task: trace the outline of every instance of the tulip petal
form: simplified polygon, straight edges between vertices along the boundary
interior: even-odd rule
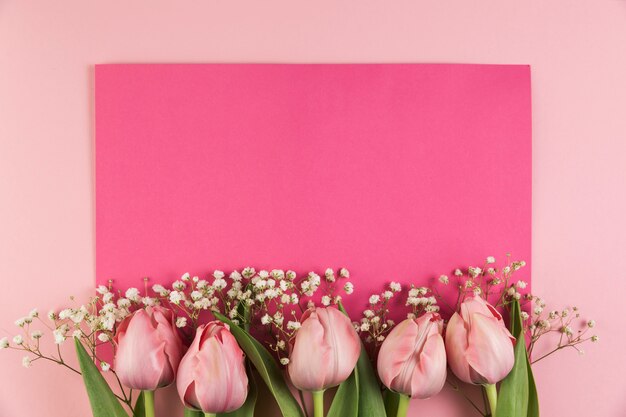
[[[443,338],[438,332],[430,334],[427,339],[419,356],[419,366],[412,375],[411,386],[411,396],[415,398],[424,399],[432,397],[441,391],[445,383],[446,377],[446,353]]]
[[[150,316],[143,310],[138,310],[127,324],[126,332],[120,337],[115,358],[115,369],[122,383],[126,386],[143,390],[153,390],[159,387],[163,375],[168,372],[169,364],[164,352],[166,342],[157,337]]]
[[[307,391],[317,391],[324,388],[326,369],[333,359],[330,345],[325,340],[323,327],[319,320],[316,311],[303,321],[301,328],[298,330],[290,357],[290,362],[288,366],[288,371],[291,381],[296,388]]]
[[[378,357],[377,366],[379,376],[384,385],[398,392],[406,392],[393,386],[394,380],[399,374],[403,366],[411,357],[414,351],[414,347],[418,332],[418,327],[414,320],[406,319],[396,325],[386,338],[380,349]]]
[[[361,344],[359,337],[354,328],[348,316],[334,308],[326,308],[321,311],[326,314],[326,318],[322,322],[324,326],[325,330],[324,334],[326,343],[331,347],[333,354],[333,361],[329,364],[331,367],[331,371],[326,373],[326,377],[324,383],[324,387],[330,387],[338,385],[349,377],[355,367],[359,357]]]
[[[474,382],[494,384],[500,381],[509,373],[513,366],[514,362],[514,354],[513,343],[514,339],[500,321],[496,318],[478,313],[472,314],[472,323],[468,338],[469,346],[467,353],[467,360],[470,366],[481,376],[483,380]]]
[[[468,348],[468,333],[465,322],[459,313],[455,313],[449,321],[445,334],[445,344],[447,355],[448,364],[455,375],[461,380],[468,383],[473,383],[470,372],[470,367],[467,360],[466,355]]]

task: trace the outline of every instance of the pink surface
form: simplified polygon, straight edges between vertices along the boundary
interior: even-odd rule
[[[357,290],[345,303],[359,315],[371,293],[379,293],[390,280],[421,285],[454,268],[473,262],[482,263],[486,255],[511,253],[530,261],[531,138],[530,73],[528,66],[440,65],[108,65],[96,67],[96,273],[99,284],[111,279],[121,288],[142,285],[141,277],[148,276],[155,282],[171,282],[185,272],[208,275],[212,268],[230,270],[247,266],[322,271],[328,266],[349,268]]]
[[[0,280],[5,287],[0,308],[0,332],[12,334],[14,319],[27,313],[32,306],[59,307],[67,294],[86,296],[95,281],[94,151],[93,146],[93,64],[105,62],[413,62],[526,63],[533,67],[533,290],[555,304],[576,303],[587,316],[597,319],[601,343],[588,347],[585,357],[569,352],[537,366],[543,416],[587,416],[620,417],[626,413],[623,348],[626,343],[621,307],[626,286],[620,258],[626,251],[626,196],[619,187],[626,182],[623,156],[626,152],[626,104],[624,40],[626,36],[626,2],[618,0],[566,0],[514,2],[421,2],[402,0],[387,3],[365,0],[356,5],[327,0],[307,3],[290,1],[238,2],[187,2],[184,6],[163,0],[101,2],[70,0],[63,3],[7,0],[0,7]],[[29,371],[21,367],[19,355],[4,351],[0,353],[0,416],[12,417],[26,414],[65,417],[85,417],[90,412],[78,378],[56,367],[38,363]]]

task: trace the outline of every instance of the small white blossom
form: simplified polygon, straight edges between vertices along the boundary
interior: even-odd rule
[[[349,278],[350,276],[350,275],[349,271],[345,268],[341,268],[339,272],[339,276],[342,278]]]
[[[587,322],[587,326],[590,328],[591,328],[595,327],[595,323],[596,324],[594,320],[590,320]]]
[[[281,364],[286,366],[287,365],[289,364],[290,360],[287,358],[281,358],[280,361]]]
[[[181,328],[185,327],[187,324],[187,318],[185,317],[178,317],[176,320],[176,327]]]
[[[354,285],[350,282],[348,282],[344,285],[343,289],[344,288],[345,293],[349,295],[353,293],[354,289]]]
[[[387,300],[391,299],[393,296],[393,292],[391,291],[385,291],[383,294],[383,298]]]
[[[178,291],[181,291],[185,289],[186,287],[186,286],[185,282],[181,281],[176,281],[172,284],[172,288],[173,288]],[[186,275],[189,276],[188,272]]]
[[[139,300],[139,290],[136,288],[129,288],[125,293],[125,297],[130,300],[134,302],[140,301]]]
[[[190,277],[190,273],[188,272],[184,273],[181,277],[181,280],[184,281],[189,281]]]
[[[110,364],[104,361],[100,363],[100,366],[103,372],[106,372],[110,370]]]
[[[331,302],[331,297],[327,295],[324,295],[321,300],[322,305],[327,306],[329,306]]]
[[[7,349],[10,345],[8,338],[9,337],[2,337],[4,338],[0,339],[0,350],[3,349]]]
[[[19,327],[24,327],[26,323],[26,319],[24,318],[20,318],[15,321],[14,324]]]
[[[32,365],[32,361],[30,357],[26,356],[24,356],[22,360],[22,366],[24,366],[26,368],[30,368]]]
[[[300,328],[301,327],[301,323],[297,321],[289,321],[287,324],[287,328],[290,330],[296,330]]]
[[[401,284],[397,282],[394,282],[392,281],[389,286],[390,290],[394,292],[400,292],[401,290]]]
[[[172,291],[169,296],[169,298],[170,302],[176,305],[178,305],[183,299],[184,301],[184,293],[182,293],[178,291]]]
[[[441,275],[439,278],[439,282],[445,285],[447,285],[449,283],[449,279],[447,275]]]
[[[99,294],[103,295],[109,292],[109,290],[106,286],[102,285],[99,285],[96,290]]]
[[[103,333],[105,332],[100,332],[98,335],[98,340],[100,340],[102,342],[108,342],[110,339],[108,335],[109,334]]]
[[[495,263],[495,257],[491,256],[488,256],[486,259],[486,263],[488,264],[492,264]]]
[[[591,338],[591,341],[594,342],[594,343],[599,341],[599,337],[597,335],[593,335]]]
[[[13,342],[17,345],[22,345],[24,341],[23,342],[23,337],[21,335],[17,335],[13,338]]]
[[[365,310],[363,313],[365,317],[370,318],[374,316],[376,314],[373,311],[368,309],[369,310]]]
[[[372,295],[371,297],[370,295],[369,302],[372,306],[373,305],[377,304],[380,300],[380,296],[378,295]]]
[[[527,283],[524,281],[521,280],[517,282],[516,285],[519,289],[525,289],[527,287]]]
[[[458,277],[463,276],[463,272],[461,270],[457,268],[456,270],[455,268],[454,275]]]
[[[261,317],[261,323],[264,325],[268,325],[270,323],[271,319],[269,315],[267,314],[265,314],[265,315]]]

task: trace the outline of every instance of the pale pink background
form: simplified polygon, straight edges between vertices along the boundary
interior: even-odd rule
[[[626,132],[626,57],[626,2],[617,0],[577,1],[567,0],[487,3],[398,1],[391,3],[369,1],[340,5],[325,0],[307,4],[289,1],[249,2],[236,4],[193,2],[182,5],[164,1],[106,2],[69,1],[62,3],[11,1],[0,4],[0,278],[5,288],[0,313],[0,330],[13,332],[13,319],[26,313],[24,306],[50,306],[69,292],[84,296],[94,280],[93,172],[92,65],[97,62],[431,62],[524,63],[533,66],[533,289],[555,303],[574,302],[597,321],[602,343],[590,347],[583,358],[572,352],[537,366],[543,416],[622,416],[626,411],[623,348],[625,338],[620,307],[626,283],[622,265],[626,249],[624,184],[626,176],[623,160]],[[80,380],[44,364],[27,371],[21,367],[19,354],[1,352],[0,416],[13,417],[25,413],[76,417],[89,415]]]

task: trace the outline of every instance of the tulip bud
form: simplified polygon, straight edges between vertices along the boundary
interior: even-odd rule
[[[171,310],[158,306],[137,310],[131,315],[125,318],[119,327],[115,338],[117,343],[115,358],[115,370],[122,384],[130,388],[151,391],[168,385],[174,382],[178,366],[184,351],[183,343],[173,323],[174,316]]]
[[[449,322],[446,330],[445,341],[449,365],[455,375],[464,382],[475,384],[494,384],[505,378],[514,365],[514,347],[515,339],[507,329],[499,312],[485,300],[478,296],[468,297],[461,305],[460,312],[454,314]]]
[[[407,319],[398,324],[387,336],[380,349],[377,364],[378,372],[383,384],[393,391],[409,396],[422,399],[428,398],[440,392],[446,380],[446,353],[442,335],[443,321],[438,314],[428,313],[416,319]]]
[[[210,414],[225,413],[233,411],[241,407],[245,401],[248,393],[248,379],[245,368],[244,354],[231,333],[227,325],[217,321],[213,321],[198,328],[192,344],[180,363],[177,379],[177,388],[180,398],[186,407],[201,410],[205,413]]]
[[[354,329],[350,320],[347,316],[335,308],[330,307],[326,308],[311,308],[304,313],[301,320],[301,328],[297,331],[291,352],[288,368],[288,374],[294,386],[300,390],[311,391],[322,391],[330,387],[338,385],[349,377],[356,365],[361,349],[361,343],[358,335]]]

